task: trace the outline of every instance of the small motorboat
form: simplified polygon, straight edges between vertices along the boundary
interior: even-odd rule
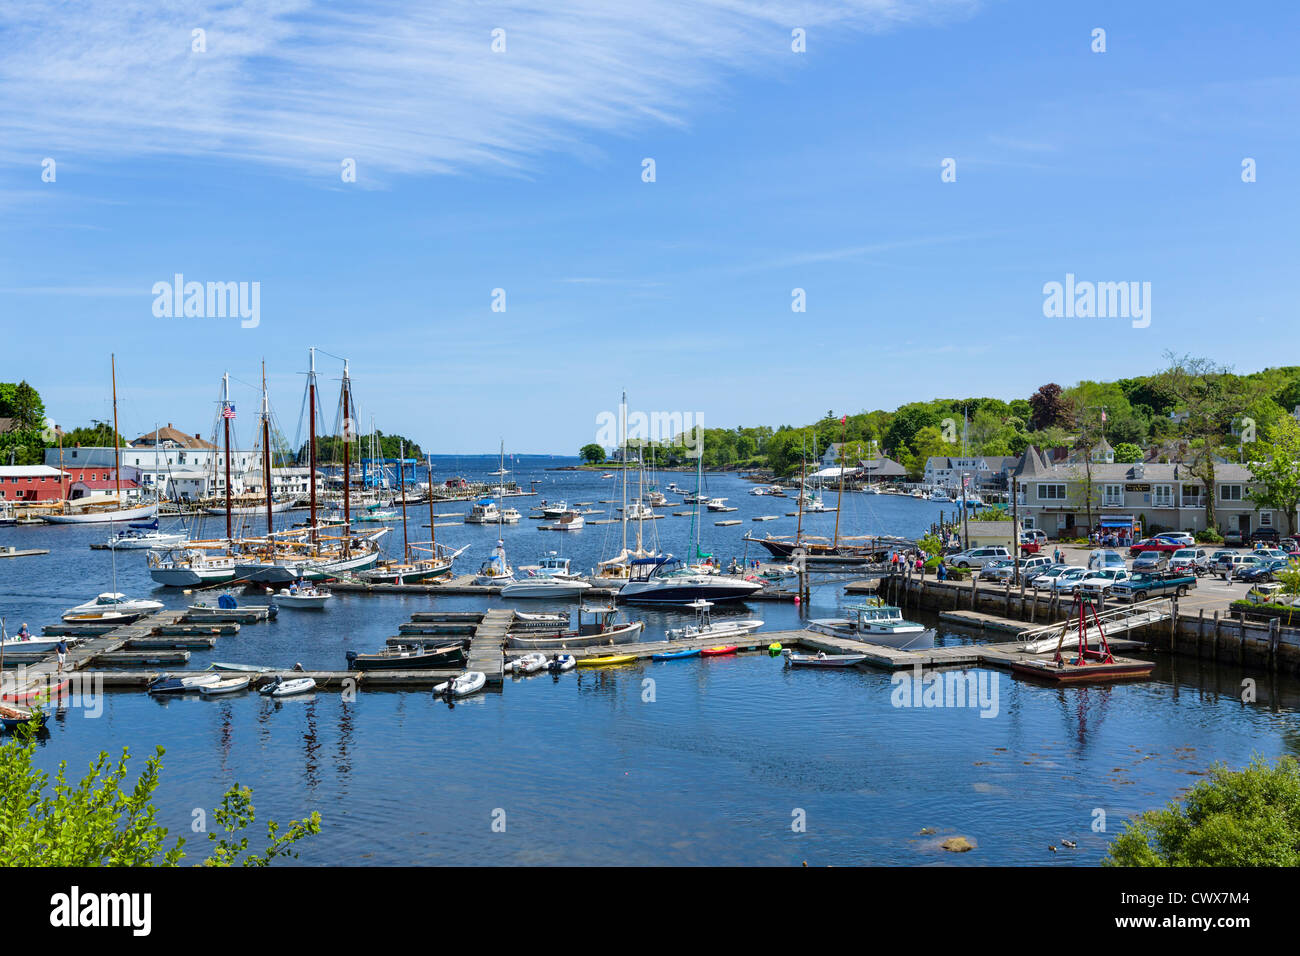
[[[332,591],[303,583],[286,588],[275,593],[274,600],[277,605],[287,608],[306,609],[322,609],[328,600],[332,598]]]
[[[738,650],[737,646],[733,645],[727,645],[725,646],[718,646],[700,649],[700,654],[702,657],[707,656],[723,656],[736,654]]]
[[[557,655],[547,662],[547,668],[550,673],[556,674],[572,670],[576,667],[576,658],[572,655]]]
[[[618,665],[635,662],[638,658],[634,655],[610,655],[595,657],[588,657],[578,660],[577,667],[597,667]]]
[[[590,588],[591,584],[581,581],[564,579],[545,575],[538,575],[524,580],[517,579],[504,585],[500,592],[501,597],[509,599],[553,599],[577,597]]]
[[[547,666],[547,659],[544,654],[538,653],[529,653],[515,660],[513,669],[515,673],[524,674],[531,674],[539,672]]]
[[[307,677],[286,679],[282,677],[278,677],[259,689],[260,694],[276,698],[280,698],[303,694],[313,691],[317,687],[314,679]]]
[[[215,683],[202,686],[200,692],[202,696],[209,697],[227,695],[244,691],[248,688],[251,681],[251,676],[221,680]]]
[[[757,619],[726,620],[715,622],[711,619],[712,602],[702,599],[691,602],[685,606],[694,609],[697,613],[697,620],[695,624],[665,630],[668,640],[726,638],[733,638],[743,637],[762,626],[764,621]]]
[[[222,681],[222,677],[216,673],[180,677],[161,675],[147,685],[147,693],[154,694],[182,693],[218,683]]]
[[[702,652],[698,649],[686,649],[686,650],[667,652],[661,652],[652,655],[651,660],[656,661],[664,661],[700,657]]]
[[[35,722],[39,725],[44,723],[45,716],[43,712],[35,712],[28,708],[4,704],[0,704],[0,725],[3,729],[11,731],[25,724]]]
[[[209,669],[219,671],[245,673],[255,674],[264,673],[273,673],[284,668],[278,668],[266,666],[223,662],[213,662],[209,664]]]
[[[148,613],[161,610],[163,606],[162,602],[140,599],[129,599],[124,594],[113,592],[100,593],[95,599],[66,610],[62,616],[63,621],[77,623],[129,623]]]
[[[787,649],[785,653],[786,664],[790,667],[850,667],[858,665],[867,659],[867,655],[861,654],[851,654],[829,655],[823,652],[813,655],[795,653]]]
[[[486,676],[483,672],[471,671],[451,680],[437,685],[433,688],[433,692],[438,695],[446,695],[456,697],[465,697],[482,690],[486,683]]]
[[[451,669],[463,666],[465,662],[465,654],[462,644],[455,643],[435,647],[413,644],[396,645],[374,653],[347,652],[346,657],[349,669],[361,671],[376,670],[392,670]]]

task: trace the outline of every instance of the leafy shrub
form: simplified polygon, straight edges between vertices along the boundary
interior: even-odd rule
[[[1208,528],[1197,532],[1193,536],[1198,543],[1207,544],[1222,544],[1224,540],[1223,536],[1215,528]]]

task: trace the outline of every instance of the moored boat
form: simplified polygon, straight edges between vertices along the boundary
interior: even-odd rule
[[[568,630],[568,615],[545,615],[546,621],[532,621],[523,634],[518,632],[520,614],[516,614],[516,620],[507,636],[507,643],[510,647],[528,649],[562,649],[594,646],[635,640],[644,628],[644,622],[617,622],[618,609],[613,605],[592,607],[580,606],[576,611],[576,627]],[[590,622],[583,621],[586,614],[591,616]]]
[[[799,654],[786,649],[784,657],[788,667],[851,667],[861,663],[867,659],[867,655],[861,654],[851,654],[829,655],[822,651],[815,655]]]
[[[449,681],[436,685],[433,689],[434,694],[455,697],[465,697],[482,690],[486,684],[486,676],[483,672],[471,671]]]
[[[205,684],[199,688],[201,695],[205,697],[222,696],[237,693],[247,689],[251,681],[251,676],[221,680],[211,684]]]
[[[359,671],[386,670],[452,669],[463,666],[466,658],[462,644],[450,644],[436,647],[416,645],[399,645],[372,653],[347,652],[347,662],[349,669]]]

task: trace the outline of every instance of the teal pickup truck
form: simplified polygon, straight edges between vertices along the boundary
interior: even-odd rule
[[[1119,582],[1111,587],[1109,596],[1113,599],[1124,601],[1140,601],[1148,599],[1173,595],[1183,595],[1197,587],[1197,582],[1194,574],[1174,571],[1133,573],[1127,580]]]

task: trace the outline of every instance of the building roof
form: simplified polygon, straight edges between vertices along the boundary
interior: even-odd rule
[[[114,479],[102,479],[93,478],[75,481],[73,484],[91,490],[103,490],[116,488],[117,484]],[[125,490],[139,487],[133,479],[124,479],[121,480],[121,488]]]
[[[900,477],[908,475],[907,469],[895,460],[886,457],[882,458],[866,459],[860,460],[860,466],[870,477]]]
[[[61,473],[59,469],[44,465],[25,465],[23,466],[0,466],[0,477],[6,478],[11,477],[58,477]]]
[[[1032,443],[1025,450],[1013,472],[1014,477],[1021,479],[1039,477],[1045,475],[1051,467],[1044,456]]]
[[[1027,478],[1040,480],[1081,481],[1090,470],[1093,482],[1149,482],[1176,481],[1200,483],[1185,463],[1115,463],[1093,462],[1089,468],[1082,462],[1072,463],[1047,465],[1042,462],[1031,471],[1017,469],[1017,476],[1023,481]],[[1234,463],[1218,463],[1216,467],[1216,483],[1251,481],[1251,475],[1248,466]],[[1031,447],[1025,451],[1027,460],[1031,451],[1037,451]]]
[[[216,449],[215,445],[204,440],[197,434],[191,435],[181,432],[168,423],[167,426],[141,436],[129,443],[130,447],[152,447],[169,444],[185,448],[206,449]]]

